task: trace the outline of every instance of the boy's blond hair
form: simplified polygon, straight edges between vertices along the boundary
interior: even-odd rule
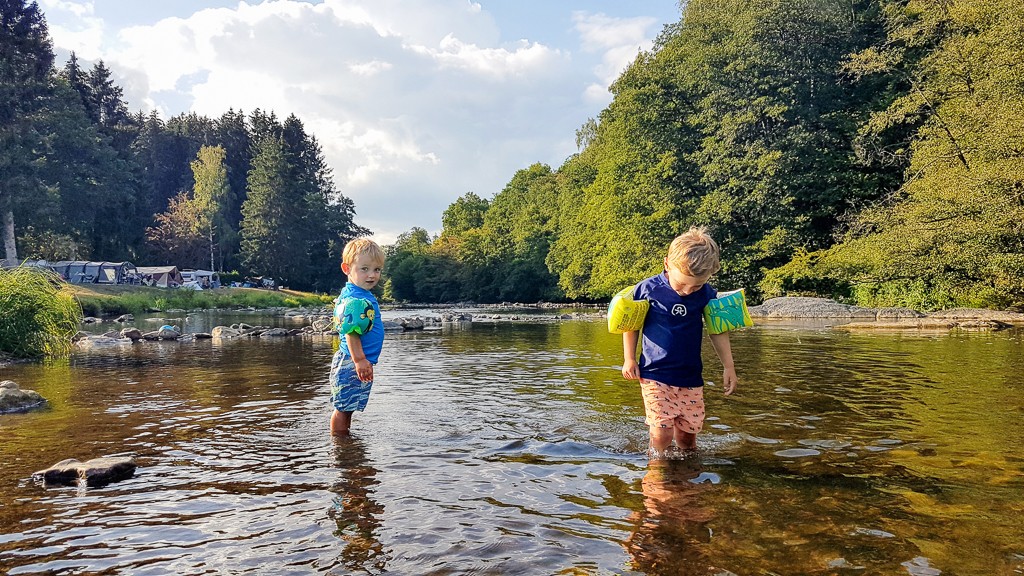
[[[675,238],[670,245],[667,256],[668,262],[689,276],[700,278],[709,277],[720,269],[720,250],[718,244],[713,240],[704,227],[691,227],[688,231]]]
[[[343,254],[342,263],[350,265],[354,263],[357,257],[362,254],[370,256],[376,264],[383,265],[385,261],[385,256],[384,252],[378,244],[367,238],[357,238],[347,243],[344,249]]]

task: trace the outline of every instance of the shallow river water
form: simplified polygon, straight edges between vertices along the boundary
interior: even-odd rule
[[[621,344],[599,321],[574,320],[555,323],[494,323],[388,335],[368,410],[355,416],[353,437],[339,442],[329,438],[327,374],[335,341],[328,337],[188,343],[147,343],[114,350],[76,353],[68,363],[0,367],[0,375],[51,400],[47,411],[0,416],[0,574],[642,574],[879,574],[1024,574],[1024,374],[1024,329],[992,333],[853,334],[825,327],[759,326],[732,336],[741,387],[728,399],[721,394],[720,368],[709,345],[705,348],[708,417],[696,456],[648,463],[640,390],[620,376]],[[67,457],[87,458],[131,454],[140,465],[134,478],[100,488],[46,488],[30,480],[32,473]]]

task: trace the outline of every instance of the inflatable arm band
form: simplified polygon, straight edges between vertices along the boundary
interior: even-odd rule
[[[367,299],[352,297],[346,297],[338,302],[334,311],[334,322],[338,332],[342,335],[350,334],[363,335],[368,334],[373,325],[375,313],[373,305]]]
[[[743,289],[720,293],[717,298],[711,300],[702,311],[707,331],[711,334],[720,334],[724,332],[753,325],[753,321],[749,313],[746,303]]]
[[[633,299],[634,286],[629,286],[616,294],[610,302],[607,315],[609,332],[617,334],[640,330],[643,326],[646,314],[650,307],[650,303],[646,300],[637,301]]]

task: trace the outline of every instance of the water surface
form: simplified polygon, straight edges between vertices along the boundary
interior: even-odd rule
[[[331,338],[151,343],[77,354],[68,363],[0,368],[0,376],[40,392],[52,402],[48,411],[0,416],[0,573],[265,574],[1018,574],[1024,572],[1024,456],[1024,380],[1017,366],[1024,352],[1023,333],[851,334],[824,328],[755,327],[732,336],[741,388],[727,399],[720,392],[720,365],[706,362],[708,418],[697,456],[648,464],[640,391],[619,376],[621,343],[598,320],[552,323],[498,323],[388,336],[368,409],[355,417],[353,437],[336,443],[328,435],[327,372],[335,343]],[[101,488],[44,488],[29,475],[62,459],[133,455],[140,465],[135,478]]]

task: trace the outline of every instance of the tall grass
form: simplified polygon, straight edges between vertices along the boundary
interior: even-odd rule
[[[119,295],[82,295],[78,297],[86,314],[92,316],[107,316],[127,313],[138,314],[155,311],[164,311],[172,309],[222,309],[245,308],[298,307],[319,307],[331,302],[333,297],[312,294],[308,295],[301,295],[260,290],[223,292],[215,291],[196,291],[185,289],[140,288],[136,291]]]
[[[82,309],[60,278],[48,270],[22,266],[10,269],[0,269],[0,351],[15,357],[25,358],[65,356],[69,354],[72,346],[71,338],[78,330],[82,317]]]

